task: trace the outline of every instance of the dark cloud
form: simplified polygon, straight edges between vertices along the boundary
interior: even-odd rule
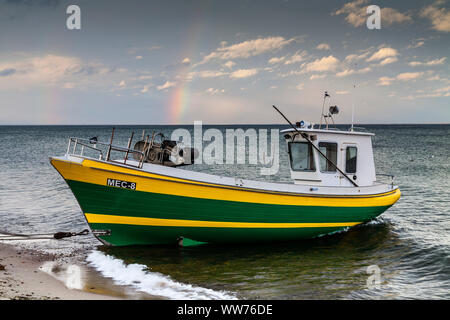
[[[35,6],[54,7],[58,6],[60,2],[60,0],[4,0],[5,4],[20,5]]]
[[[93,64],[88,64],[80,65],[70,68],[69,67],[66,71],[67,76],[68,75],[83,76],[90,76],[100,74],[105,74],[110,73],[119,72],[124,68],[116,67],[118,66],[108,67],[102,64],[96,63],[91,63]]]
[[[191,65],[191,63],[189,59],[186,59],[181,62],[172,63],[164,67],[164,70],[168,72],[173,71],[177,71],[181,68],[187,67]]]
[[[69,72],[67,73],[74,75],[92,75],[100,73],[100,69],[98,66],[92,65],[83,65],[67,71]]]
[[[17,70],[12,68],[8,68],[6,69],[0,70],[0,77],[4,77],[9,76],[16,73],[17,71]]]

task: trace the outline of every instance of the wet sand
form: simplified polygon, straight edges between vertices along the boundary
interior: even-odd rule
[[[78,283],[69,277],[63,277],[64,273],[71,269],[65,264],[57,261],[53,256],[19,248],[6,244],[0,243],[0,300],[20,299],[33,300],[100,300],[123,299],[149,299],[150,297],[139,295],[130,295],[124,288],[116,287],[106,279],[98,279],[101,277],[96,276],[85,266],[78,267],[68,264],[77,270],[82,270],[82,274],[85,281]]]

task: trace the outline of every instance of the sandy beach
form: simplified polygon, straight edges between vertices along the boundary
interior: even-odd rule
[[[31,300],[100,300],[123,299],[131,298],[122,290],[110,290],[113,285],[109,284],[105,285],[105,279],[93,281],[91,272],[83,276],[90,279],[83,283],[81,289],[69,288],[73,286],[61,277],[57,276],[57,268],[62,269],[63,265],[56,263],[54,256],[17,248],[11,245],[0,243],[0,299],[5,300],[18,300],[22,299]],[[47,266],[55,265],[53,272]],[[95,287],[96,282],[101,284]],[[50,274],[43,270],[51,271]],[[146,298],[140,296],[137,298]]]

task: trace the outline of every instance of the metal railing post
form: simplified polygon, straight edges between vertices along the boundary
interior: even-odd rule
[[[75,139],[74,145],[73,149],[72,154],[75,155],[77,145],[78,139]]]
[[[133,139],[134,133],[135,132],[132,132],[131,137],[130,137],[128,142],[126,154],[124,159],[124,163],[125,165],[128,158],[130,148],[132,139]]]
[[[69,155],[71,143],[72,139],[70,138],[69,137],[68,147],[67,145],[67,150],[66,154]]]
[[[111,148],[114,136],[115,128],[116,127],[113,127],[112,132],[112,133],[109,146],[107,153],[106,161],[109,161],[110,160]]]

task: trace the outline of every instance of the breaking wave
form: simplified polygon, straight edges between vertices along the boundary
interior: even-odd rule
[[[95,267],[103,276],[113,279],[116,284],[133,286],[136,290],[152,295],[165,297],[169,299],[179,300],[183,299],[190,300],[219,300],[238,299],[233,293],[222,291],[217,291],[210,289],[191,285],[178,282],[173,280],[169,277],[159,273],[147,271],[147,266],[140,264],[126,264],[121,260],[94,250],[87,256],[87,260],[91,266]]]

